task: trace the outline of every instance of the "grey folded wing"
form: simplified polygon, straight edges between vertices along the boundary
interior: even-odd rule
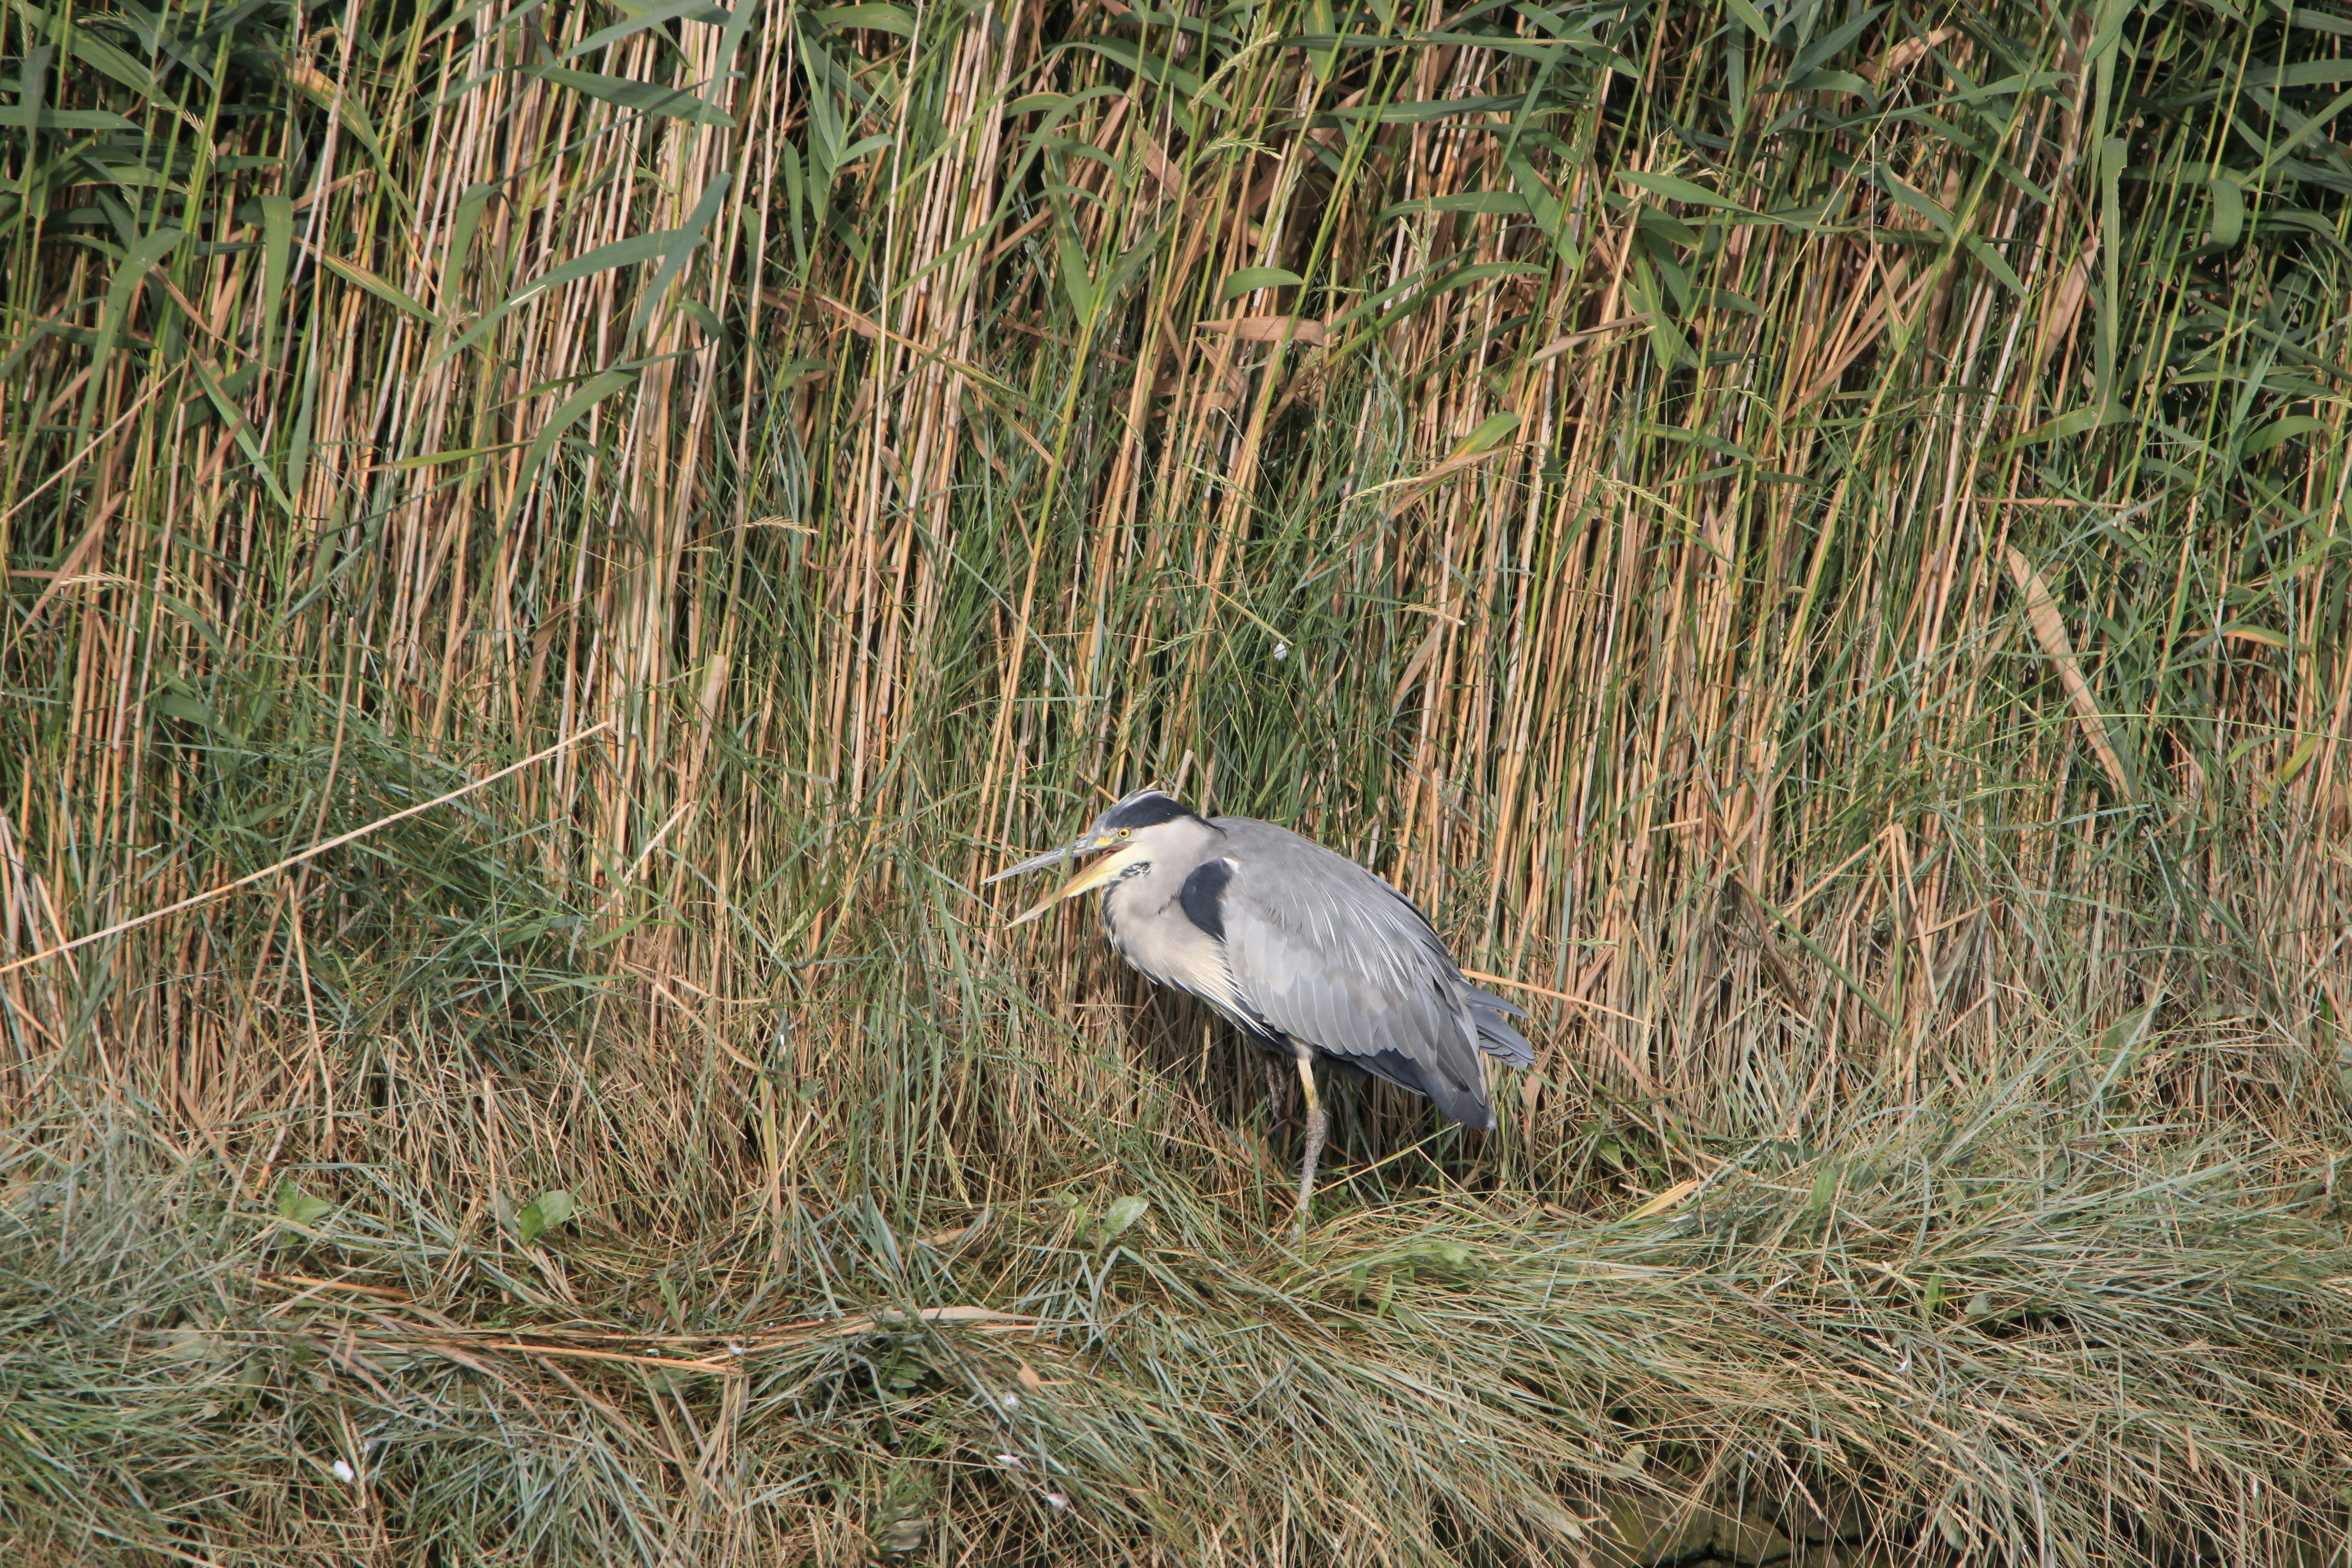
[[[1429,1097],[1447,1116],[1472,1127],[1492,1127],[1494,1115],[1478,1055],[1481,1048],[1515,1066],[1532,1063],[1531,1048],[1505,1018],[1517,1008],[1465,983],[1429,924],[1402,895],[1357,864],[1280,828],[1239,819],[1222,819],[1234,863],[1223,901],[1225,958],[1239,994],[1265,1026],[1381,1079]]]
[[[1486,991],[1465,987],[1466,999],[1472,1010],[1478,1035],[1478,1047],[1515,1068],[1532,1068],[1534,1058],[1532,1045],[1506,1020],[1509,1017],[1526,1018],[1528,1015],[1516,1005]]]

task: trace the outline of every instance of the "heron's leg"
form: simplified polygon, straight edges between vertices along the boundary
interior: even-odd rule
[[[1266,1091],[1266,1103],[1270,1122],[1281,1117],[1284,1088],[1281,1062],[1271,1054],[1263,1058]]]
[[[1328,1132],[1328,1119],[1316,1087],[1313,1054],[1302,1050],[1296,1060],[1305,1094],[1307,1117],[1295,1230],[1298,1236],[1304,1237],[1318,1158]]]

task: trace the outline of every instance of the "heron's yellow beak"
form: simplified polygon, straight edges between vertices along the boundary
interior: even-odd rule
[[[1116,879],[1144,853],[1141,845],[1129,845],[1105,856],[1087,867],[1045,900],[1017,916],[1008,925],[1017,926],[1041,916],[1060,902],[1093,890]]]

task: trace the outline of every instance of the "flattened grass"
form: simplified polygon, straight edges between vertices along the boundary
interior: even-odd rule
[[[2352,1259],[2335,1193],[2278,1186],[2275,1154],[2243,1134],[2105,1121],[2075,1104],[2061,1061],[2011,1082],[1854,1119],[1827,1144],[1756,1143],[1668,1202],[1572,1216],[1504,1193],[1343,1207],[1296,1251],[1146,1156],[1067,1193],[986,1209],[925,1238],[893,1226],[870,1199],[799,1216],[781,1279],[750,1215],[726,1251],[656,1259],[590,1216],[522,1248],[510,1230],[467,1233],[443,1194],[390,1170],[359,1184],[379,1194],[276,1226],[153,1168],[153,1141],[97,1130],[76,1163],[15,1142],[5,1218],[11,1513],[60,1548],[184,1551],[217,1563],[391,1556],[444,1561],[844,1561],[891,1546],[932,1559],[1432,1562],[1618,1560],[1667,1522],[1725,1509],[1755,1534],[1957,1561],[2332,1560],[2345,1485]]]

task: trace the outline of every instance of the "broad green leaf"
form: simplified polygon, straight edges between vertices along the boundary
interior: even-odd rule
[[[825,196],[824,191],[813,187],[803,174],[797,151],[788,142],[775,149],[784,185],[786,212],[793,252],[803,268],[808,267],[807,220],[813,216],[821,221]]]
[[[2290,228],[2313,235],[2325,245],[2334,246],[2337,243],[2335,220],[2308,209],[2266,206],[2262,216],[2262,225],[2265,229]]]
[[[2130,1047],[2154,1013],[2154,1006],[2137,1009],[2124,1016],[2104,1031],[2095,1049],[2099,1057],[2112,1061],[2122,1052]],[[2111,1068],[2107,1077],[2111,1080],[2116,1074]]]
[[[1556,225],[1563,215],[1559,203],[1526,154],[1515,153],[1506,160],[1515,192],[1525,204],[1527,212],[1538,225],[1549,228]]]
[[[56,52],[55,45],[37,45],[13,59],[19,71],[15,80],[0,79],[0,92],[15,92],[18,101],[13,106],[18,121],[28,129],[37,122],[47,95],[47,80]],[[26,0],[18,3],[46,24],[47,18]],[[41,31],[62,31],[44,26]]]
[[[814,18],[834,30],[858,29],[885,32],[911,39],[916,37],[916,16],[912,10],[904,5],[877,3],[846,5],[814,11]]]
[[[566,61],[592,53],[654,27],[679,19],[707,24],[723,24],[731,21],[731,14],[703,0],[668,0],[665,3],[588,36],[560,57]]]
[[[311,252],[323,266],[385,302],[436,329],[445,324],[419,301],[365,267],[315,248]]]
[[[1379,212],[1374,222],[1381,223],[1398,216],[1423,213],[1465,213],[1500,216],[1532,216],[1528,198],[1515,191],[1477,191],[1410,200],[1390,205]]]
[[[542,459],[568,428],[605,398],[631,385],[636,378],[635,372],[607,371],[593,378],[557,409],[548,424],[533,440],[527,453],[521,471],[525,481],[534,475]]]
[[[2292,784],[2309,763],[2326,737],[2324,733],[2315,732],[2305,737],[2280,769],[2273,787],[2281,790]]]
[[[606,270],[666,258],[676,231],[636,236],[602,246],[557,267],[520,288],[433,358],[423,368],[429,369],[477,342],[506,316],[526,305],[540,294]]]
[[[1098,1244],[1107,1243],[1130,1227],[1147,1214],[1150,1206],[1149,1200],[1139,1195],[1131,1194],[1115,1201],[1105,1213],[1098,1235]]]
[[[413,222],[415,208],[403,183],[395,177],[373,125],[366,112],[360,93],[349,90],[308,61],[298,60],[284,69],[285,77],[298,90],[336,117],[342,129],[362,144],[382,177],[380,187]]]
[[[2326,421],[2308,416],[2296,415],[2284,417],[2247,436],[2240,445],[2241,458],[2251,458],[2268,452],[2287,440],[2322,431],[2328,427]]]
[[[1878,173],[1877,184],[1899,204],[1925,219],[1937,231],[1947,236],[1953,234],[1953,224],[1950,216],[1938,204],[1889,172],[1882,170]]]
[[[2235,247],[2243,234],[2245,209],[2243,189],[2234,178],[2223,174],[2209,181],[2209,190],[2213,205],[2213,216],[2210,243],[2224,249]]]
[[[574,1203],[571,1194],[562,1191],[551,1191],[541,1194],[515,1214],[515,1224],[519,1239],[526,1246],[533,1244],[550,1226],[562,1223],[574,1213]]]
[[[670,232],[671,242],[655,276],[642,291],[630,331],[632,338],[644,326],[672,282],[701,243],[703,233],[719,210],[731,184],[731,172],[722,170],[711,178],[683,226]]]
[[[1449,456],[1456,458],[1479,454],[1492,449],[1516,431],[1521,424],[1521,417],[1516,413],[1506,412],[1492,416],[1479,425],[1455,447]]]
[[[623,78],[552,67],[532,67],[525,73],[641,114],[685,120],[688,122],[714,126],[732,125],[732,116],[692,91]]]
[[[299,494],[303,487],[312,449],[312,433],[324,355],[315,344],[302,355],[303,386],[287,451],[287,488],[289,492]]]
[[[1641,427],[1642,436],[1698,447],[1704,450],[1721,454],[1744,463],[1753,464],[1759,461],[1755,453],[1735,442],[1701,431],[1645,422]]]
[[[455,290],[472,247],[473,241],[489,200],[503,188],[499,182],[481,182],[467,187],[453,216],[449,238],[441,255],[443,303],[446,310],[455,298]]]
[[[771,373],[771,384],[775,391],[786,390],[803,382],[831,374],[836,367],[828,360],[812,357],[794,359],[781,369]]]
[[[2071,410],[2031,429],[2003,445],[2004,451],[2074,437],[2098,428],[2108,420],[2111,412],[2106,405],[2095,401]]]
[[[1446,271],[1432,279],[1447,263],[1440,262],[1422,269],[1392,287],[1370,296],[1326,322],[1327,332],[1336,339],[1339,331],[1370,317],[1374,321],[1334,351],[1335,355],[1346,355],[1371,333],[1384,329],[1442,293],[1501,276],[1550,276],[1550,267],[1529,262],[1477,263]]]
[[[2352,108],[2352,90],[2346,90],[2305,120],[2289,135],[2271,148],[2256,174],[2264,174],[2284,163],[2292,153],[2307,142],[2320,137],[2323,131],[2348,108]]]
[[[1135,278],[1158,252],[1160,243],[1172,221],[1172,214],[1154,226],[1111,266],[1098,282],[1099,298],[1104,300],[1115,299],[1130,285]]]
[[[1054,224],[1054,237],[1057,256],[1057,270],[1075,318],[1082,326],[1092,320],[1098,301],[1089,257],[1074,226],[1065,216]]]
[[[151,72],[133,57],[107,40],[104,35],[88,26],[85,17],[65,26],[26,0],[17,0],[19,9],[48,28],[56,28],[56,36],[64,34],[69,26],[72,38],[70,58],[76,65],[90,65],[146,100],[156,97],[156,83]],[[47,56],[47,47],[27,54]],[[47,69],[46,58],[35,68]]]
[[[1829,1211],[1843,1177],[1843,1169],[1841,1162],[1832,1159],[1822,1162],[1812,1183],[1806,1206],[1808,1214],[1818,1216]]]
[[[1854,73],[1826,69],[1816,69],[1806,73],[1802,78],[1785,84],[1788,89],[1810,91],[1831,91],[1853,94],[1875,103],[1876,96],[1871,83]]]
[[[1784,78],[1784,82],[1797,83],[1851,44],[1882,15],[1886,7],[1879,6],[1864,10],[1843,26],[1810,44],[1792,60]],[[1869,91],[1866,82],[1863,90]]]
[[[1445,30],[1423,36],[1415,42],[1458,45],[1474,39],[1480,49],[1498,55],[1514,56],[1540,62],[1548,67],[1558,60],[1566,50],[1573,49],[1583,55],[1590,64],[1614,69],[1622,66],[1638,75],[1639,68],[1584,39],[1553,41],[1488,34],[1456,33]],[[1537,7],[1523,5],[1519,7],[1522,16]]]
[[[2024,283],[1994,247],[1979,237],[1969,235],[1963,238],[1964,246],[1972,257],[2016,296],[2022,298],[2027,292]]]
[[[525,443],[509,442],[480,447],[446,449],[400,459],[383,466],[386,469],[399,471],[457,462],[474,458],[513,450]]]
[[[1980,86],[1957,89],[1951,93],[1949,100],[1966,104],[1979,103],[1991,98],[2034,92],[2076,79],[2070,72],[2039,72],[2011,75]]]
[[[434,44],[494,4],[497,0],[467,0],[442,16],[425,40],[427,45]],[[544,4],[546,0],[524,0],[523,4],[506,8],[499,21],[510,26]],[[621,5],[616,7],[626,13],[630,6]]]
[[[167,718],[194,724],[206,731],[216,731],[221,728],[210,708],[194,693],[182,689],[165,688],[151,699],[148,705],[152,710]],[[331,1206],[319,1200],[303,1200],[317,1204],[322,1212]]]
[[[2096,1047],[2097,1055],[2109,1064],[2091,1094],[2095,1103],[2130,1068],[2147,1037],[2147,1027],[2163,998],[2160,989],[2156,999],[2123,1016],[2103,1033]]]
[[[1671,371],[1679,363],[1697,364],[1698,355],[1679,326],[1663,310],[1650,312],[1651,331],[1646,336],[1653,356],[1662,370]]]
[[[1456,1274],[1468,1270],[1476,1259],[1476,1255],[1467,1244],[1449,1238],[1425,1237],[1411,1244],[1404,1250],[1404,1256],[1416,1265],[1426,1265],[1435,1269]]]
[[[721,32],[719,44],[716,69],[725,74],[731,68],[736,54],[759,8],[744,0],[734,7]]]
[[[1220,301],[1229,301],[1258,289],[1304,286],[1306,279],[1295,273],[1280,268],[1256,267],[1239,269],[1229,276],[1220,291]]]
[[[304,1194],[289,1178],[282,1181],[276,1196],[277,1209],[281,1217],[300,1226],[312,1227],[331,1214],[334,1205],[327,1200]]]
[[[1514,156],[1508,162],[1512,181],[1532,220],[1543,230],[1564,266],[1573,268],[1580,264],[1582,255],[1568,230],[1564,210],[1531,164],[1524,158]]]
[[[1338,53],[1336,34],[1339,30],[1335,24],[1331,0],[1308,0],[1305,22],[1307,34],[1318,41],[1305,46],[1305,51],[1311,68],[1318,81],[1328,83],[1331,79]]]
[[[1627,183],[1649,193],[1691,205],[1728,211],[1745,213],[1749,210],[1739,203],[1692,183],[1670,176],[1635,172],[1620,171],[1619,177]]]
[[[2083,53],[2085,59],[2095,62],[2105,61],[2107,68],[2111,69],[2115,50],[2119,43],[2126,22],[2138,7],[2138,0],[2095,0],[2095,4],[2081,6],[2078,13],[2095,20],[2095,30]]]
[[[0,105],[0,127],[28,130],[75,131],[107,131],[137,132],[139,126],[120,115],[102,110],[37,108],[17,105]]]
[[[2352,56],[2305,61],[2291,64],[2256,63],[2247,67],[2245,79],[2248,83],[2274,89],[2336,84],[2352,79]]]
[[[1526,107],[1523,96],[1484,96],[1472,98],[1438,98],[1396,102],[1376,102],[1331,109],[1317,115],[1314,121],[1341,123],[1370,120],[1386,125],[1412,125],[1458,118],[1467,122],[1497,110],[1517,113]],[[1467,40],[1459,37],[1444,40],[1456,46]],[[1475,40],[1480,46],[1495,41],[1481,37]]]
[[[1750,316],[1761,315],[1763,310],[1756,301],[1732,289],[1717,287],[1694,287],[1691,290],[1693,308],[1718,308]]]
[[[1701,232],[1655,206],[1644,205],[1640,209],[1637,220],[1638,226],[1645,235],[1672,247],[1689,248],[1700,246],[1703,237]]]
[[[284,298],[289,272],[293,233],[293,211],[290,198],[282,194],[266,195],[259,199],[264,236],[262,358],[266,361],[273,357],[275,334],[284,312]]]
[[[2113,408],[2117,403],[2116,373],[2119,311],[2119,256],[2123,245],[2112,242],[2102,246],[2099,259],[2102,281],[2093,297],[2095,322],[2095,377],[2098,398],[2105,408]],[[2128,141],[2123,137],[2105,138],[2100,147],[2100,187],[2103,232],[2110,237],[2123,235],[2119,185],[2120,174],[2128,156]]]
[[[110,282],[102,309],[93,356],[93,372],[105,366],[127,318],[134,297],[150,271],[173,252],[186,236],[179,229],[160,229],[144,237],[131,247]]]
[[[268,464],[248,421],[215,373],[199,355],[191,354],[185,362],[249,462],[253,464],[272,499],[290,519],[296,514],[292,500]]]
[[[1224,113],[1234,113],[1233,106],[1208,87],[1196,73],[1178,66],[1129,40],[1116,37],[1094,37],[1055,46],[1048,54],[1079,47],[1100,55],[1146,79],[1172,88],[1189,102]]]
[[[1749,0],[1727,0],[1727,5],[1731,15],[1759,39],[1769,43],[1773,34],[1773,26]]]
[[[1750,30],[1742,23],[1735,20],[1723,28],[1727,117],[1736,135],[1744,123],[1749,103],[1748,61]]]
[[[834,166],[835,174],[870,153],[889,147],[893,139],[887,133],[874,133],[843,148]]]

